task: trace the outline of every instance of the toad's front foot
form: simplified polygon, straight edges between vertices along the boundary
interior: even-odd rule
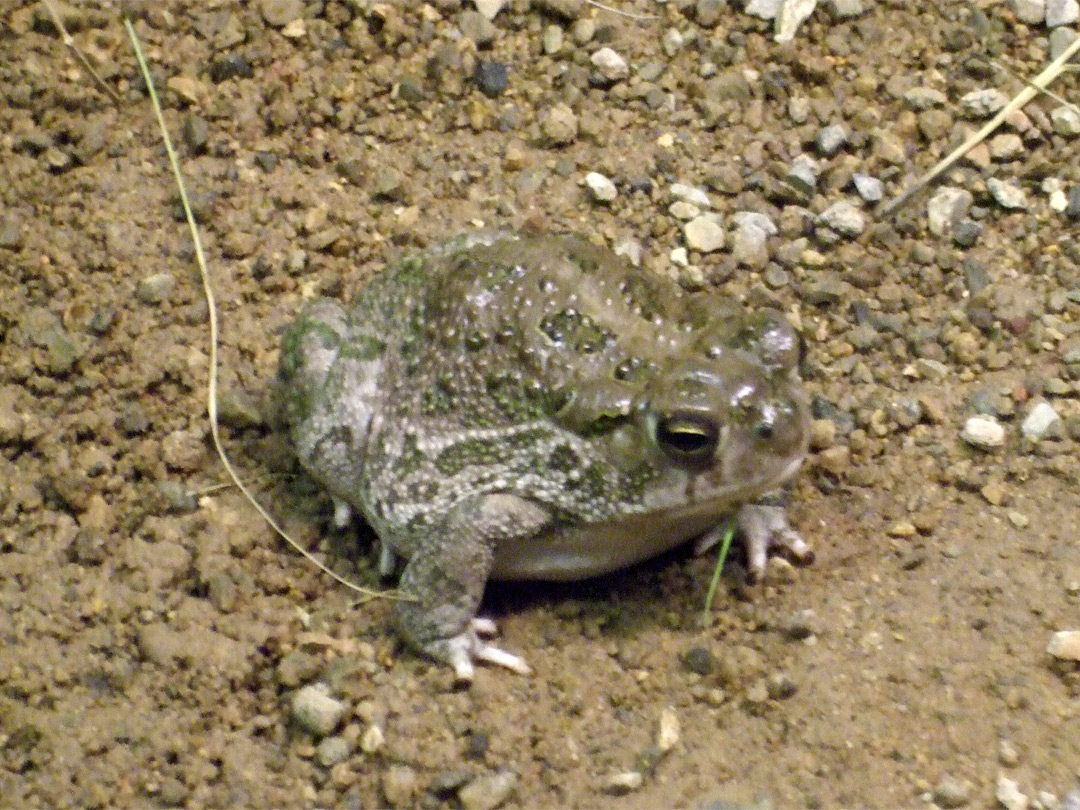
[[[784,507],[764,504],[748,504],[740,508],[736,516],[736,529],[742,538],[746,551],[749,576],[756,581],[764,575],[770,551],[777,550],[797,563],[808,564],[814,560],[813,550],[790,525]],[[696,553],[703,553],[720,541],[726,528],[726,522],[704,535],[695,546]]]
[[[465,631],[453,637],[431,641],[423,644],[423,651],[434,659],[447,663],[454,669],[456,682],[463,684],[471,683],[474,676],[474,662],[479,661],[501,666],[523,675],[531,674],[531,669],[522,658],[484,641],[481,637],[494,635],[497,629],[494,621],[475,617]]]

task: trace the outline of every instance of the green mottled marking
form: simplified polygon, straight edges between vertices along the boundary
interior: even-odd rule
[[[455,402],[455,393],[448,377],[440,374],[434,381],[431,387],[423,392],[421,400],[423,411],[426,415],[437,415],[449,413],[453,409]]]
[[[489,343],[489,336],[480,330],[473,329],[467,331],[464,335],[463,340],[463,344],[468,351],[480,351]]]
[[[654,284],[647,280],[644,276],[633,274],[626,277],[621,286],[621,290],[630,308],[647,321],[652,322],[658,316],[663,314],[663,309],[659,294]]]
[[[301,317],[288,327],[283,334],[279,366],[279,378],[286,382],[294,378],[303,367],[305,355],[304,344],[309,335],[319,340],[324,348],[331,349],[340,346],[340,336],[326,323]]]
[[[339,352],[340,356],[361,361],[370,361],[378,358],[386,351],[386,343],[375,337],[361,334],[351,336],[349,340],[341,345]]]
[[[453,476],[468,468],[479,466],[488,466],[498,461],[499,452],[492,443],[474,439],[468,439],[453,444],[443,449],[435,458],[435,466],[444,475]]]
[[[545,316],[538,325],[541,332],[552,342],[558,345],[568,346],[578,353],[590,354],[600,351],[614,343],[615,339],[614,334],[598,325],[590,316],[582,314],[573,308],[567,308]]]
[[[616,367],[613,373],[616,380],[633,385],[642,385],[656,374],[652,364],[637,357],[629,357],[620,362]]]
[[[627,415],[619,413],[612,414],[606,413],[599,413],[581,424],[579,431],[581,435],[586,437],[599,435],[607,433],[619,427],[627,422],[629,417]]]
[[[568,473],[579,466],[580,459],[576,451],[570,446],[566,444],[560,444],[555,447],[550,454],[548,460],[548,465],[554,470],[564,473]]]
[[[647,462],[643,462],[634,468],[624,473],[621,477],[622,488],[627,497],[633,500],[640,500],[650,483],[654,481],[658,475],[657,469]]]
[[[417,471],[422,463],[423,457],[419,449],[416,435],[412,433],[406,433],[403,440],[400,456],[393,463],[394,471],[406,477]]]

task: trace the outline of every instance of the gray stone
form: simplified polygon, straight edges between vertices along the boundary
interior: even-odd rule
[[[1039,440],[1055,429],[1060,430],[1062,423],[1062,419],[1048,402],[1043,401],[1035,405],[1021,424],[1020,430],[1022,435],[1033,440]]]
[[[1066,210],[1065,209],[1066,216],[1073,220],[1080,219],[1080,183],[1071,187],[1068,193],[1068,198]]]
[[[732,256],[741,265],[759,269],[764,267],[769,261],[768,240],[769,236],[778,233],[776,225],[766,215],[750,212],[738,212],[734,218],[735,228],[732,238]]]
[[[684,228],[684,234],[688,248],[705,253],[716,251],[723,247],[725,243],[725,233],[714,214],[703,214],[687,222]]]
[[[291,711],[293,720],[303,729],[318,737],[326,736],[335,729],[346,711],[346,705],[330,696],[324,684],[312,684],[299,689],[293,696]]]
[[[1002,91],[995,89],[984,89],[970,92],[961,97],[959,104],[963,113],[969,117],[978,119],[990,117],[1002,109],[1008,102],[1008,98]]]
[[[1005,440],[1005,430],[992,416],[973,416],[967,420],[961,433],[961,438],[968,444],[983,450],[989,450],[1001,447]]]
[[[800,155],[793,163],[785,175],[785,180],[790,187],[808,199],[815,192],[818,176],[818,168],[816,162],[811,158],[805,155]]]
[[[862,173],[855,173],[852,178],[853,183],[856,191],[863,200],[871,204],[879,202],[883,199],[884,193],[884,186],[881,180],[875,177]]]
[[[1025,210],[1029,207],[1026,195],[1022,188],[1011,183],[994,178],[986,180],[989,193],[1000,206],[1008,210]]]
[[[625,59],[610,47],[602,47],[591,56],[590,61],[603,77],[613,82],[625,79],[629,76],[629,67]]]
[[[1054,131],[1061,135],[1072,137],[1080,135],[1080,112],[1078,112],[1076,107],[1062,105],[1051,110],[1050,117]]]
[[[1046,4],[1045,21],[1048,27],[1054,28],[1075,23],[1080,15],[1080,3],[1076,0],[1047,0]]]
[[[866,227],[866,218],[863,212],[854,204],[844,199],[835,203],[821,213],[818,219],[818,223],[827,227],[841,236],[851,238],[859,236]]]
[[[585,177],[585,183],[593,200],[597,202],[606,204],[615,200],[618,194],[615,184],[607,177],[597,172],[589,172]]]
[[[967,215],[973,202],[973,196],[968,190],[952,187],[943,187],[934,194],[929,201],[927,207],[928,227],[933,235],[942,236],[952,230],[956,223]]]
[[[839,124],[833,124],[820,129],[816,136],[815,143],[818,153],[824,157],[831,157],[837,154],[848,143],[848,134],[846,128]]]
[[[910,89],[904,93],[903,100],[910,109],[919,112],[929,109],[944,106],[948,100],[943,92],[934,88],[918,86]]]

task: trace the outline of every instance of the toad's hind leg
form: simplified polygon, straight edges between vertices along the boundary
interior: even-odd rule
[[[495,632],[495,622],[477,618],[476,614],[492,564],[495,548],[499,542],[511,539],[524,539],[537,533],[550,519],[547,512],[531,502],[513,495],[491,494],[466,499],[451,509],[449,515],[421,539],[417,550],[404,569],[400,585],[405,599],[396,603],[396,622],[405,639],[425,654],[452,667],[458,682],[472,682],[475,661],[493,663],[526,675],[530,670],[523,659],[483,640],[482,636]]]

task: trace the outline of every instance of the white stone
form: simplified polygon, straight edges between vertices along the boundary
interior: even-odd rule
[[[967,420],[961,433],[961,438],[967,443],[980,449],[988,450],[1000,447],[1005,443],[1005,430],[994,418],[987,416],[973,416]]]
[[[928,227],[931,233],[937,236],[942,236],[948,233],[957,222],[967,214],[973,202],[973,195],[968,190],[952,187],[943,187],[932,196],[927,205]]]
[[[1020,791],[1017,782],[999,773],[995,797],[1005,810],[1027,810],[1029,803],[1029,798]]]
[[[828,207],[818,218],[819,222],[842,236],[852,238],[859,236],[866,227],[866,218],[863,212],[854,204],[845,200],[841,200]]]
[[[1049,0],[1046,4],[1046,13],[1045,20],[1047,26],[1053,28],[1074,23],[1080,18],[1080,2],[1076,0]]]
[[[1068,207],[1068,198],[1066,193],[1062,189],[1058,189],[1050,193],[1048,201],[1050,208],[1057,213],[1062,213],[1066,211]]]
[[[1024,420],[1020,428],[1022,435],[1030,439],[1037,440],[1045,436],[1048,432],[1062,421],[1060,417],[1055,410],[1048,402],[1042,401],[1033,408]]]
[[[506,0],[474,0],[477,11],[489,21],[494,19],[506,4]]]
[[[629,67],[625,59],[610,47],[602,47],[591,56],[590,61],[605,78],[611,81],[617,81],[627,78],[629,74]]]
[[[959,105],[964,114],[973,118],[986,118],[996,113],[1008,104],[1008,98],[1002,91],[995,89],[973,90],[960,98]]]
[[[1059,659],[1065,660],[1080,661],[1080,630],[1068,630],[1054,633],[1046,648],[1047,653]]]
[[[607,177],[597,172],[589,172],[585,177],[585,182],[593,199],[598,202],[603,203],[609,203],[615,200],[618,194],[615,184]]]
[[[670,187],[669,191],[674,198],[693,204],[699,208],[708,209],[712,207],[711,201],[707,193],[703,190],[696,187],[681,183],[673,183]]]
[[[1051,110],[1050,117],[1054,131],[1059,134],[1072,137],[1080,134],[1080,112],[1078,112],[1076,107],[1069,105],[1062,105]]]
[[[775,24],[775,41],[779,43],[789,42],[793,39],[798,28],[814,11],[817,5],[817,0],[783,0],[776,17]]]
[[[701,211],[699,207],[683,200],[677,200],[669,206],[668,211],[672,216],[681,221],[688,221],[700,215]]]
[[[1020,21],[1029,24],[1040,24],[1045,21],[1047,6],[1046,0],[1009,0],[1009,7]]]
[[[1027,198],[1023,189],[1011,183],[994,178],[989,178],[986,182],[988,192],[1000,206],[1008,210],[1026,210],[1028,206]]]
[[[745,13],[753,15],[765,20],[771,20],[775,18],[778,13],[783,0],[750,0],[745,9]]]
[[[341,720],[346,710],[346,705],[330,696],[323,684],[314,684],[303,687],[295,693],[292,703],[292,715],[297,724],[317,737],[322,737],[331,733]]]
[[[688,248],[705,253],[713,252],[723,247],[725,243],[725,234],[723,228],[716,220],[715,215],[705,214],[692,219],[684,227],[684,234]]]

